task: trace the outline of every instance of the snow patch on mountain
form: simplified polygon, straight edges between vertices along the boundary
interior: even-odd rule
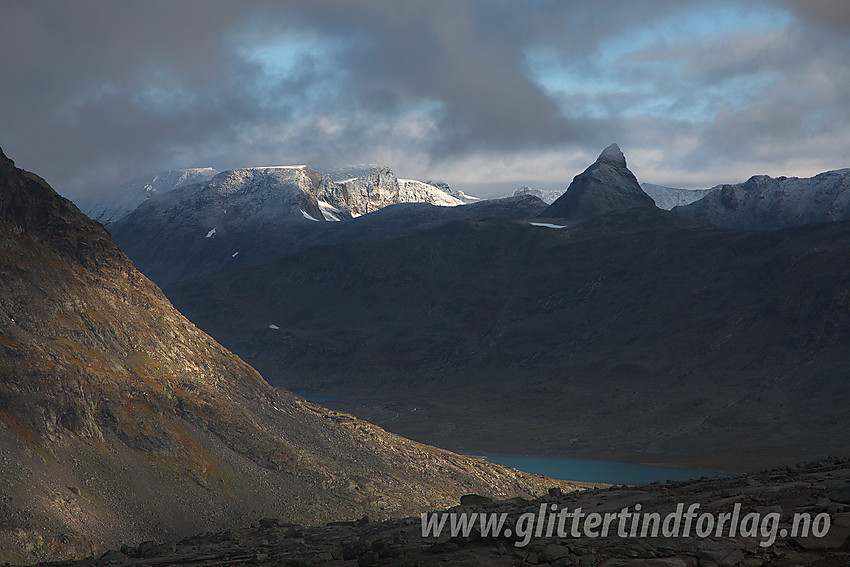
[[[326,202],[321,200],[317,200],[318,204],[323,216],[325,221],[331,221],[336,222],[341,221],[342,211]]]
[[[540,222],[529,222],[529,225],[533,226],[542,227],[553,229],[561,229],[568,227],[565,225],[558,225],[550,223]]]
[[[302,216],[308,220],[318,222],[322,222],[318,219],[313,217],[306,212],[302,210],[301,211]]]

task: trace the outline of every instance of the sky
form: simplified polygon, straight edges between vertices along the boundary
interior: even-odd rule
[[[276,0],[4,0],[0,32],[0,148],[21,167],[36,172],[69,198],[103,197],[126,180],[175,168],[306,164],[318,170],[358,162],[390,165],[399,177],[443,181],[474,195],[495,196],[525,186],[562,190],[611,142],[619,143],[639,181],[694,188],[744,181],[753,174],[805,176],[850,166],[850,3],[845,0],[765,0],[761,1],[633,0]]]

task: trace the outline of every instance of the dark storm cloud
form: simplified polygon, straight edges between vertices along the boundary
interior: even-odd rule
[[[850,31],[850,4],[845,0],[781,0],[781,3],[788,5],[793,8],[804,17],[808,18],[822,25],[844,32]]]
[[[22,166],[38,172],[70,195],[164,168],[210,165],[217,168],[278,163],[307,163],[318,166],[360,161],[384,161],[414,169],[489,175],[490,164],[536,163],[547,169],[554,153],[575,150],[584,158],[614,140],[650,155],[664,155],[679,168],[698,167],[699,155],[715,166],[729,159],[746,160],[756,141],[763,146],[808,123],[829,131],[811,135],[812,147],[825,147],[834,130],[847,127],[846,108],[834,90],[850,86],[844,73],[813,69],[812,64],[835,65],[845,53],[846,2],[776,0],[804,18],[779,50],[754,44],[751,52],[741,51],[761,36],[705,40],[666,51],[663,38],[612,62],[597,59],[605,47],[641,29],[696,7],[736,4],[665,0],[600,2],[479,0],[457,1],[216,1],[212,0],[146,1],[7,1],[1,22],[0,145]],[[590,75],[602,75],[617,83],[609,90],[560,94],[547,91],[529,69],[529,51],[541,46],[556,53],[565,64],[584,65]],[[768,88],[734,108],[719,108],[740,77],[761,77],[788,85],[784,92]],[[270,71],[257,56],[259,47],[273,53],[288,39],[296,41],[285,73]],[[664,112],[644,112],[642,97],[672,99]],[[711,112],[699,119],[680,116],[702,99]],[[797,142],[775,149],[783,160],[792,152],[811,152]],[[789,84],[790,72],[803,74],[812,85]],[[661,171],[663,159],[657,157],[653,171]]]
[[[431,104],[432,136],[426,140],[400,140],[414,151],[438,157],[461,156],[467,152],[571,144],[583,140],[598,145],[607,140],[604,133],[563,117],[556,103],[531,81],[524,66],[523,49],[540,38],[583,43],[597,40],[614,31],[609,20],[602,28],[604,13],[588,15],[561,2],[345,2],[341,1],[307,2],[118,2],[89,0],[74,2],[15,2],[8,6],[0,31],[4,54],[4,85],[0,93],[7,150],[23,165],[41,171],[59,186],[75,191],[99,178],[113,182],[125,175],[171,166],[208,164],[223,167],[255,162],[254,155],[277,160],[318,161],[369,159],[364,147],[394,146],[392,123],[421,104]],[[320,101],[340,123],[332,132],[315,131],[315,120],[302,120],[303,130],[294,131],[298,112],[326,112],[301,100],[314,82],[308,70],[266,92],[258,93],[259,69],[237,59],[233,48],[240,39],[260,43],[279,35],[307,33],[348,41],[337,57],[339,92]],[[271,109],[261,101],[270,96],[279,102]],[[202,163],[181,163],[176,158],[207,160]],[[254,146],[275,143],[274,149]]]

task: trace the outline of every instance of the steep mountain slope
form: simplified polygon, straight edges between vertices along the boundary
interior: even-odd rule
[[[369,515],[384,517],[454,503],[462,493],[525,494],[540,491],[550,481],[408,441],[352,417],[316,406],[291,393],[270,387],[257,372],[198,329],[175,310],[156,286],[139,273],[99,224],[87,218],[37,176],[18,169],[0,152],[0,458],[0,561],[22,562],[83,556],[109,546],[178,537],[203,531],[227,529],[268,516],[308,523]]]
[[[814,223],[850,220],[850,168],[821,173],[813,178],[774,178],[764,175],[754,176],[744,183],[720,186],[700,200],[689,205],[676,207],[675,212],[710,225],[749,230],[776,230],[788,227]]]
[[[652,198],[658,208],[666,210],[670,210],[674,207],[687,205],[692,203],[701,199],[716,188],[704,189],[686,189],[670,187],[648,183],[640,183],[642,190]]]
[[[323,222],[327,215],[339,219],[347,215],[326,202],[321,202],[315,197],[323,183],[323,175],[305,167],[277,167],[228,170],[217,175],[207,184],[186,186],[143,204],[131,214],[108,227],[119,244],[148,276],[160,283],[176,280],[188,273],[207,273],[244,262],[254,254],[266,254],[280,246],[288,246],[298,241],[302,233],[321,229],[314,225],[331,224]]]
[[[186,185],[208,181],[218,172],[211,168],[192,168],[165,171],[152,176],[138,178],[127,182],[116,188],[108,198],[101,198],[87,204],[81,202],[81,209],[91,218],[103,224],[115,222],[128,215],[140,205],[149,199]]]
[[[655,208],[653,200],[643,191],[634,175],[627,167],[626,159],[617,144],[613,144],[603,150],[597,160],[582,173],[576,176],[564,194],[552,203],[540,216],[544,218],[559,218],[571,220],[584,220],[601,214],[631,210]]]
[[[817,225],[769,234],[713,229],[654,207],[600,216],[564,230],[505,221],[457,222],[423,233],[390,240],[315,248],[262,266],[218,274],[166,289],[175,304],[198,324],[260,369],[271,381],[302,391],[353,401],[343,406],[370,416],[384,409],[388,428],[450,448],[484,452],[603,457],[735,471],[843,452],[850,441],[846,350],[850,345],[850,224]]]

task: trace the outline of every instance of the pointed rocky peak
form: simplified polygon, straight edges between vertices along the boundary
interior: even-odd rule
[[[654,201],[642,189],[633,173],[628,169],[625,157],[617,144],[612,144],[603,150],[595,162],[573,180],[566,192],[557,199],[545,210],[539,216],[543,218],[563,218],[573,220],[581,220],[607,213],[625,211],[638,208],[656,208]]]
[[[613,143],[604,149],[597,159],[595,163],[606,163],[616,167],[627,168],[626,158],[617,144]]]

